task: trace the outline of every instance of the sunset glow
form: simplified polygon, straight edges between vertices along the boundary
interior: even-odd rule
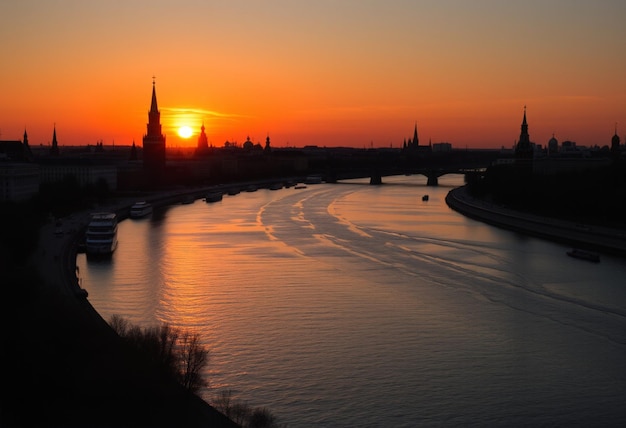
[[[178,135],[182,138],[186,139],[190,138],[193,134],[193,130],[188,126],[183,126],[178,129]]]
[[[527,108],[531,141],[545,145],[553,133],[561,141],[569,139],[580,145],[608,145],[617,121],[620,135],[626,134],[626,56],[619,54],[626,51],[626,2],[617,0],[504,2],[496,0],[404,1],[373,1],[263,2],[234,1],[157,3],[129,2],[112,4],[95,0],[48,2],[27,0],[1,3],[0,54],[7,66],[0,69],[0,139],[21,139],[25,128],[33,145],[50,143],[55,122],[60,145],[112,144],[128,145],[143,138],[150,103],[151,79],[155,76],[161,119],[169,146],[195,146],[195,139],[178,134],[181,127],[188,125],[196,136],[204,122],[209,142],[220,147],[226,140],[244,142],[248,134],[256,144],[270,134],[274,147],[306,146],[400,147],[417,123],[422,141],[449,142],[455,147],[512,147],[518,134],[524,104]]]

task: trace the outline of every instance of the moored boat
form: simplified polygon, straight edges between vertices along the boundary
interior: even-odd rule
[[[579,249],[575,248],[567,252],[567,255],[571,257],[589,261],[594,262],[596,263],[600,261],[600,258],[598,254],[592,252]]]
[[[193,204],[195,201],[195,197],[192,195],[186,195],[181,199],[181,203],[184,204]]]
[[[87,227],[85,239],[85,252],[89,255],[111,255],[116,249],[118,244],[117,233],[118,223],[116,214],[109,212],[101,212],[91,214],[91,219]]]
[[[317,175],[309,175],[311,176],[307,176],[304,181],[305,184],[318,184],[322,183],[322,177]]]
[[[283,188],[283,184],[281,183],[272,183],[269,187],[270,190],[279,190]]]
[[[232,196],[236,195],[240,193],[240,189],[237,187],[232,187],[234,188],[229,188],[227,192],[228,195]]]
[[[130,218],[141,218],[146,216],[152,213],[153,209],[151,204],[145,201],[139,201],[132,205],[130,211]]]
[[[205,202],[209,203],[221,201],[223,197],[223,193],[220,191],[212,191],[214,192],[209,192],[205,197]]]

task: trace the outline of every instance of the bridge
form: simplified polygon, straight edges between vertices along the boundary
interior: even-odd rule
[[[336,182],[340,180],[370,177],[370,184],[382,184],[384,176],[405,175],[423,175],[427,177],[427,186],[438,186],[438,178],[446,174],[465,174],[483,171],[495,160],[502,156],[499,150],[482,150],[478,149],[456,150],[445,152],[409,152],[405,150],[381,149],[374,149],[370,150],[346,151],[329,151],[324,163],[324,170],[323,177],[326,182]]]

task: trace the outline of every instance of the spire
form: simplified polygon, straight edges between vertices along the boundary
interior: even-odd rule
[[[528,126],[526,114],[526,106],[524,106],[524,111],[523,120],[521,126],[521,131],[520,136],[515,149],[516,157],[524,159],[532,159],[533,155],[533,149],[531,144],[529,135],[528,130]]]
[[[166,152],[165,137],[162,133],[162,127],[160,121],[160,113],[158,109],[155,85],[155,78],[153,75],[153,84],[151,104],[150,110],[148,114],[147,132],[143,139],[143,162],[144,166],[156,183],[163,178],[162,175],[165,170],[166,164]]]
[[[615,131],[614,135],[611,140],[611,149],[617,153],[619,153],[619,148],[621,140],[620,139],[617,132],[617,123],[615,123]]]
[[[153,75],[153,86],[151,103],[151,107],[150,112],[158,112],[158,108],[156,95],[155,84],[155,78]]]
[[[419,143],[417,129],[417,125],[415,122],[414,130],[413,141],[413,145],[417,147],[418,145],[419,147]]]
[[[56,124],[54,124],[53,134],[52,141],[52,145],[50,149],[50,154],[53,155],[58,155],[59,153],[57,138],[56,133]]]

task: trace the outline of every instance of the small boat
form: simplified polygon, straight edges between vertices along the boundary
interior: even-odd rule
[[[223,197],[223,193],[220,191],[213,191],[215,192],[210,192],[206,195],[205,200],[205,202],[209,203],[221,201]]]
[[[428,201],[429,199],[429,195],[423,195],[422,197],[422,201]]]
[[[296,189],[305,189],[308,187],[304,184],[298,184],[293,188]]]
[[[597,263],[598,262],[600,262],[600,258],[598,254],[591,252],[579,249],[573,249],[569,251],[568,250],[567,255],[571,257],[589,261]]]
[[[235,187],[228,189],[227,194],[231,196],[232,196],[236,195],[240,193],[240,189]]]
[[[117,233],[118,223],[116,214],[108,212],[92,213],[91,219],[87,227],[85,239],[85,251],[87,255],[111,255],[116,249],[118,244]]]
[[[283,185],[282,183],[272,183],[269,187],[270,190],[278,190],[282,189]]]
[[[195,201],[195,199],[193,195],[186,195],[182,198],[181,203],[184,204],[193,204]]]
[[[145,201],[139,201],[132,205],[130,211],[130,217],[135,219],[144,217],[152,213],[153,209],[151,204]]]
[[[312,175],[311,176],[307,176],[305,179],[305,184],[318,184],[322,183],[322,176]]]

